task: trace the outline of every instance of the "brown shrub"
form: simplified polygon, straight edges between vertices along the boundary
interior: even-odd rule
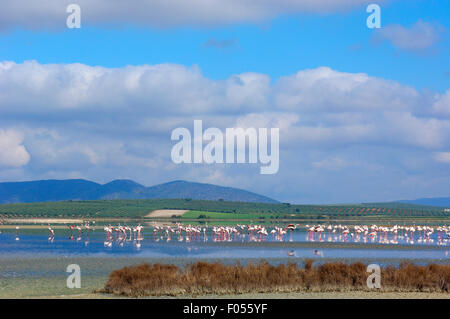
[[[266,262],[261,262],[257,264],[248,264],[244,266],[238,263],[234,265],[227,265],[218,262],[214,263],[198,262],[189,265],[183,270],[174,265],[148,264],[123,268],[112,272],[102,292],[131,296],[160,295],[174,295],[187,294],[191,295],[212,294],[233,294],[267,292],[326,291],[359,290],[368,290],[366,280],[369,275],[366,271],[367,266],[360,262],[349,264],[339,262],[333,263],[326,263],[313,267],[313,260],[307,260],[303,269],[296,264],[282,264],[274,266]],[[403,263],[398,267],[388,266],[381,269],[381,283],[383,291],[424,291],[449,292],[450,282],[450,265],[442,265],[432,264],[425,266],[419,266],[408,263]]]

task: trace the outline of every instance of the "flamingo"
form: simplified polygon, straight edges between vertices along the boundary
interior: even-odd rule
[[[21,239],[18,237],[18,232],[20,228],[21,227],[17,226],[15,228],[15,240],[18,241]]]

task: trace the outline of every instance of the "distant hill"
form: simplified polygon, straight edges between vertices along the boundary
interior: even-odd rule
[[[256,202],[265,203],[280,203],[273,199],[244,190],[230,187],[224,187],[211,184],[198,183],[182,181],[174,181],[167,183],[158,185],[148,188],[147,193],[149,197],[146,198],[188,198],[202,200],[217,200],[221,199],[225,201]]]
[[[248,202],[273,203],[278,203],[276,200],[244,190],[230,187],[224,187],[211,184],[197,183],[182,181],[175,181],[150,187],[146,187],[131,180],[115,180],[109,183],[102,185],[91,181],[79,179],[71,180],[44,180],[25,182],[10,182],[0,183],[0,204],[13,203],[23,203],[74,200],[128,199],[153,199],[162,198],[166,199],[183,198],[188,198],[202,200],[216,200]]]
[[[423,198],[412,200],[401,200],[397,202],[422,205],[435,206],[442,207],[446,207],[450,208],[450,197],[438,197],[434,198]]]

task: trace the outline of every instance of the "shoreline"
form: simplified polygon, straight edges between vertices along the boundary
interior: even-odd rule
[[[387,226],[398,223],[402,223],[406,226],[414,226],[421,223],[440,224],[450,224],[450,217],[416,217],[394,218],[375,216],[360,218],[336,218],[332,219],[298,218],[263,219],[253,218],[244,218],[240,219],[228,218],[183,218],[177,215],[177,218],[158,216],[148,216],[151,212],[145,216],[139,217],[119,216],[103,217],[80,217],[73,218],[63,217],[44,217],[40,218],[30,217],[8,217],[0,213],[0,222],[9,223],[25,223],[33,224],[40,223],[44,224],[53,223],[82,223],[86,221],[107,222],[121,221],[146,222],[160,222],[173,224],[194,222],[201,223],[212,223],[217,222],[222,223],[226,222],[230,223],[247,222],[258,224],[277,224],[294,222],[298,224],[316,223],[320,224],[341,223],[347,224],[351,223],[364,224],[373,224],[375,221],[378,225]],[[159,212],[163,210],[157,210],[159,215],[165,215]]]
[[[123,296],[118,296],[100,293],[91,293],[75,295],[49,296],[43,296],[39,299],[127,299],[171,299],[184,300],[221,299],[302,299],[444,299],[442,300],[450,299],[450,293],[424,292],[392,292],[388,291],[384,292],[378,291],[348,291],[343,292],[306,292],[284,293],[255,293],[245,294],[217,295],[213,294],[209,295],[195,295],[171,296],[157,296],[136,298]]]

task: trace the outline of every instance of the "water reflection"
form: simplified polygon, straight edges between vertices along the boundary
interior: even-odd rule
[[[412,227],[395,225],[391,227],[373,225],[369,226],[365,225],[361,226],[357,225],[353,226],[337,225],[325,227],[321,225],[310,226],[306,224],[307,234],[304,241],[313,242],[346,243],[348,242],[365,244],[370,243],[396,245],[400,244],[419,245],[426,245],[449,246],[450,228],[446,226],[439,226],[435,227],[425,226]]]
[[[299,225],[289,224],[284,226],[244,225],[220,226],[174,224],[170,225],[153,225],[145,228],[139,224],[134,226],[118,224],[114,226],[72,225],[64,229],[55,226],[37,230],[30,234],[18,227],[11,234],[0,234],[0,255],[5,256],[30,254],[39,255],[58,255],[71,256],[90,255],[120,256],[133,255],[157,257],[171,256],[200,257],[204,256],[221,258],[232,257],[247,257],[270,258],[274,257],[325,258],[365,257],[390,258],[429,258],[448,259],[449,231],[448,226],[420,226],[332,225]],[[312,245],[308,248],[285,247],[281,250],[265,243],[290,243],[325,243],[325,245],[316,246]],[[377,249],[367,244],[397,245],[404,244],[411,246],[411,250],[403,248],[399,250]],[[436,247],[431,250],[423,250],[419,247],[427,245]],[[355,243],[360,245],[346,246],[344,243]],[[337,243],[337,245],[327,247],[326,243]],[[261,245],[246,245],[246,243],[261,243]],[[236,245],[227,246],[228,242]]]

